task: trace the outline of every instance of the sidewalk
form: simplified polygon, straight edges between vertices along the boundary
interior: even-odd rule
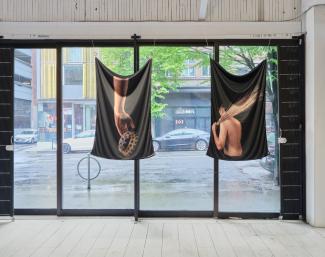
[[[32,145],[28,144],[16,144],[14,148],[15,151],[34,152],[55,152],[56,150],[56,143],[48,142],[39,142],[37,143]]]

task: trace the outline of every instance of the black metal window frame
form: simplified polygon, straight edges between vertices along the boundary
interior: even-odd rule
[[[63,200],[63,163],[62,140],[63,140],[62,105],[63,101],[62,96],[62,48],[67,47],[130,47],[134,49],[134,71],[139,70],[139,50],[141,46],[209,46],[214,48],[214,58],[219,62],[219,47],[228,45],[247,46],[275,46],[275,47],[296,45],[299,38],[287,39],[218,39],[196,40],[184,40],[166,39],[162,40],[146,39],[142,39],[136,35],[133,35],[130,40],[37,40],[14,40],[0,39],[0,47],[21,48],[47,48],[56,49],[57,67],[57,86],[56,92],[57,94],[57,153],[57,207],[52,209],[14,209],[15,215],[38,215],[79,216],[95,216],[99,215],[116,216],[134,216],[136,220],[140,217],[208,217],[227,218],[231,217],[250,218],[278,218],[282,212],[269,213],[257,212],[258,213],[246,212],[239,212],[233,213],[219,212],[219,177],[218,160],[214,160],[214,173],[213,177],[214,191],[213,210],[205,211],[194,211],[188,210],[180,211],[168,210],[164,211],[154,210],[140,210],[140,160],[134,161],[134,209],[63,209],[62,198]],[[305,207],[305,198],[303,194],[301,205]],[[302,186],[304,192],[305,177],[303,177]],[[304,207],[302,213],[303,219],[305,216]],[[302,108],[301,112],[304,118],[304,111]],[[304,70],[302,70],[302,77],[304,77]],[[301,57],[304,62],[304,53]],[[304,92],[302,94],[304,104]],[[281,210],[283,202],[281,198],[281,204]],[[302,161],[304,166],[305,158]]]

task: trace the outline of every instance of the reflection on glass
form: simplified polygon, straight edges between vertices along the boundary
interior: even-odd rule
[[[91,157],[95,159],[89,159],[90,167],[90,178],[95,178],[90,181],[90,188],[88,188],[88,154],[91,150],[93,146],[96,124],[96,84],[95,57],[99,58],[108,68],[121,75],[128,75],[133,73],[133,48],[63,48],[63,127],[64,131],[63,150],[63,208],[68,209],[133,209],[133,161],[124,161],[108,160],[92,156]],[[97,174],[100,166],[101,172]]]
[[[228,71],[233,74],[242,75],[248,72],[252,69],[267,57],[268,61],[266,99],[266,126],[269,155],[263,159],[248,161],[219,161],[219,212],[280,212],[280,195],[278,169],[278,157],[279,151],[276,142],[278,135],[278,110],[277,65],[277,50],[275,47],[237,46],[222,46],[219,50],[219,55],[220,64]]]
[[[209,140],[210,120],[210,79],[206,67],[209,67],[209,58],[214,50],[210,47],[140,47],[140,60],[142,66],[149,58],[153,58],[152,83],[152,129],[154,146],[156,154],[153,158],[141,160],[141,179],[140,183],[141,195],[140,208],[144,210],[213,210],[213,160],[205,155]]]
[[[14,139],[15,147],[14,170],[15,174],[14,179],[15,186],[14,197],[15,208],[56,208],[56,74],[56,49],[15,49],[14,92]]]

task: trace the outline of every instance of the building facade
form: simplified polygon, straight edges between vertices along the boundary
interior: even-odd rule
[[[63,48],[63,65],[62,69],[63,73],[62,83],[63,87],[63,106],[64,138],[74,137],[81,132],[88,130],[94,130],[96,123],[96,87],[95,56],[100,58],[101,51],[96,48]],[[170,91],[162,101],[166,105],[160,118],[152,118],[152,124],[153,136],[157,137],[176,129],[183,128],[192,128],[209,132],[211,121],[211,98],[210,75],[210,67],[199,65],[193,61],[187,60],[184,66],[185,68],[178,79],[179,85],[176,90]],[[39,50],[39,71],[38,100],[39,128],[41,137],[45,140],[52,140],[56,132],[55,96],[56,92],[55,63],[55,52],[47,49]],[[266,111],[266,118],[268,130],[274,130],[274,119],[271,99],[267,96]],[[167,71],[166,75],[167,79],[169,75]]]

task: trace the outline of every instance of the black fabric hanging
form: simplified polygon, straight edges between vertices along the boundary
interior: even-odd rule
[[[151,59],[135,74],[128,76],[122,76],[115,73],[109,69],[101,62],[96,57],[96,73],[97,95],[97,106],[96,129],[94,145],[91,154],[100,157],[111,159],[117,159],[132,160],[146,158],[154,155],[153,145],[152,144],[150,107],[151,109]]]
[[[255,68],[247,74],[240,76],[233,75],[228,72],[214,60],[210,60],[211,66],[211,101],[212,105],[211,132],[210,141],[207,155],[214,158],[225,160],[248,160],[259,159],[266,156],[268,153],[265,122],[265,99],[266,77],[267,64],[266,59]]]

